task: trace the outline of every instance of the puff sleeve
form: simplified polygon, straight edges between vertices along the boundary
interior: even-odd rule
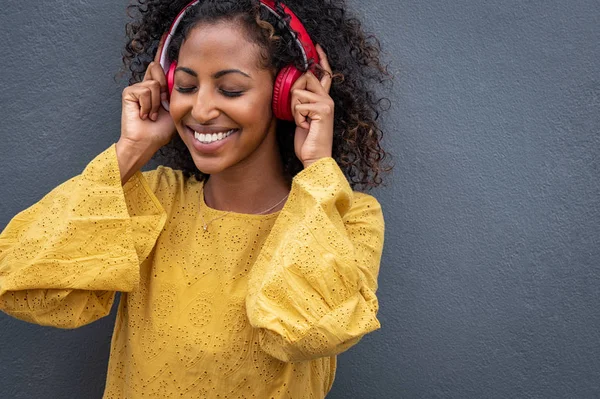
[[[138,172],[123,186],[121,182],[115,143],[92,160],[81,174],[61,184],[32,206],[16,215],[0,234],[0,311],[29,322],[63,328],[75,328],[92,322],[109,314],[116,291],[133,291],[139,283],[139,266],[149,255],[166,220],[166,214],[151,186],[158,184],[158,171]]]
[[[294,177],[289,199],[280,214],[251,271],[246,306],[247,314],[251,325],[258,330],[261,349],[281,361],[300,361],[339,354],[358,342],[365,334],[380,328],[378,318],[377,282],[384,239],[384,221],[381,206],[373,196],[353,191],[334,158],[328,157],[315,162]]]

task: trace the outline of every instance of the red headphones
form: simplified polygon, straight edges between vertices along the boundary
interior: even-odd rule
[[[291,64],[281,69],[276,78],[274,85],[272,108],[276,118],[290,121],[294,120],[291,109],[291,96],[290,91],[295,81],[304,73]],[[315,47],[306,30],[298,18],[288,7],[281,3],[282,8],[290,18],[290,28],[297,33],[296,41],[303,55],[305,66],[308,70],[310,58],[319,63],[319,57]],[[178,14],[170,28],[161,51],[160,64],[165,72],[170,96],[174,86],[174,75],[177,65],[177,61],[169,62],[166,50],[169,46],[178,25],[183,18],[186,12],[193,6],[202,0],[195,0],[190,3]],[[275,6],[275,2],[271,0],[260,0],[261,5],[263,6],[276,17],[283,22],[283,18],[277,12]],[[169,102],[163,101],[163,105],[166,110],[169,110]]]

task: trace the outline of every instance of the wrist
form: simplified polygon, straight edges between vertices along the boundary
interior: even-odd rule
[[[121,183],[124,184],[145,164],[151,159],[154,153],[147,149],[141,149],[134,143],[126,139],[120,138],[118,142],[115,144],[115,148],[121,177]]]
[[[314,158],[310,160],[304,161],[303,162],[304,169],[308,168],[311,165],[316,162],[317,162],[322,159],[331,157],[331,155],[326,155],[328,156],[325,156]]]

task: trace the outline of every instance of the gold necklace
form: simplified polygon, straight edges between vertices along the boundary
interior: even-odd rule
[[[232,212],[230,211],[229,211],[222,215],[212,219],[207,223],[204,218],[203,216],[201,207],[200,206],[199,211],[203,224],[203,228],[206,233],[208,230],[208,225],[214,221],[219,219],[225,216],[230,213]],[[278,202],[274,205],[267,209],[261,212],[257,213],[257,215],[260,215],[265,213],[271,210],[283,202],[289,195],[289,193],[285,196]],[[200,195],[201,204],[206,202],[203,200],[204,192],[204,185],[203,183],[202,188]]]

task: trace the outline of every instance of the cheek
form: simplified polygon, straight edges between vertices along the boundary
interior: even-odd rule
[[[180,95],[181,94],[174,90],[173,91],[170,98],[169,111],[172,119],[176,126],[178,126],[190,107],[189,101],[186,101],[186,98]]]
[[[243,105],[241,103],[237,109],[239,115],[245,115],[249,119],[260,119],[260,122],[270,118],[272,113],[272,92],[264,92],[245,101]]]
[[[267,117],[266,113],[267,113],[270,104],[267,104],[263,101],[249,101],[238,105],[232,110],[238,118],[250,121],[254,119],[261,119]]]

